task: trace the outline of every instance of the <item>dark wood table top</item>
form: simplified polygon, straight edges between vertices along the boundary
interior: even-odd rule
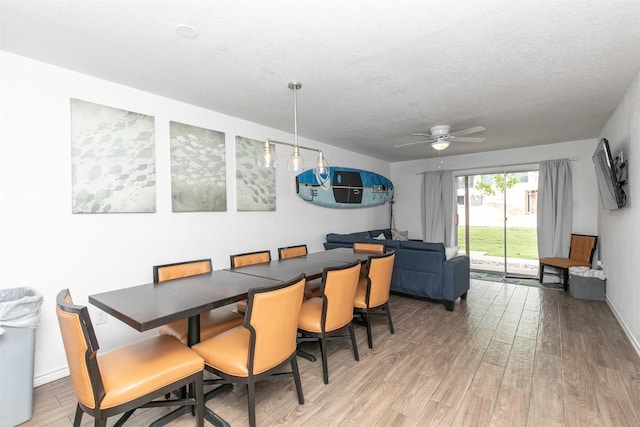
[[[291,279],[304,272],[307,279],[311,280],[322,276],[324,268],[331,267],[337,267],[346,265],[356,261],[363,262],[367,260],[371,253],[355,252],[350,248],[337,248],[333,249],[309,254],[305,256],[298,257],[281,260],[273,260],[268,263],[264,263],[226,269],[229,271],[257,277],[274,279],[275,280],[286,281]]]
[[[371,253],[356,253],[350,248],[338,248],[291,259],[231,269],[217,270],[207,274],[189,277],[158,283],[151,283],[90,295],[89,302],[109,314],[139,331],[146,331],[180,319],[189,318],[192,322],[200,313],[247,298],[248,289],[271,286],[280,282],[290,280],[303,273],[310,279],[321,277],[324,268],[345,265],[355,261],[365,262]]]
[[[152,283],[110,291],[89,296],[89,302],[104,311],[139,331],[145,331],[181,319],[195,316],[203,312],[247,298],[248,289],[276,285],[279,281],[265,278],[235,273],[225,270],[218,270],[208,274],[188,277],[159,283]]]

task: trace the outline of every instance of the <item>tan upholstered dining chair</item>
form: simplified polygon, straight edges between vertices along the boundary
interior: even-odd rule
[[[305,283],[304,274],[288,282],[271,287],[249,290],[244,324],[224,332],[214,337],[197,344],[191,348],[205,359],[205,368],[220,378],[209,382],[216,384],[225,383],[243,383],[248,385],[248,406],[250,426],[256,426],[255,401],[255,385],[257,381],[274,379],[283,376],[293,376],[299,403],[303,405],[304,399],[296,357],[296,332]],[[282,367],[290,365],[292,371],[282,373]]]
[[[221,307],[200,314],[200,340],[204,340],[243,323],[243,316],[225,307]],[[159,283],[174,279],[193,276],[203,274],[210,274],[212,270],[211,258],[153,266],[153,271],[154,283]],[[159,333],[173,336],[180,340],[183,344],[187,344],[188,336],[188,319],[182,319],[168,324],[164,325],[159,328]]]
[[[278,249],[278,256],[280,260],[305,256],[309,253],[306,245],[295,245],[297,246],[282,247]]]
[[[321,296],[308,299],[303,302],[298,323],[298,332],[302,335],[298,340],[298,344],[308,341],[318,341],[321,352],[324,384],[328,384],[329,380],[328,371],[327,340],[331,338],[350,338],[352,345],[355,360],[359,361],[359,357],[352,323],[353,315],[353,303],[359,278],[361,265],[357,261],[345,266],[326,268],[323,272],[321,291]],[[349,335],[344,335],[347,330]]]
[[[78,401],[73,426],[80,426],[83,414],[87,413],[95,418],[95,426],[106,426],[108,417],[123,414],[115,425],[120,425],[130,417],[137,408],[164,406],[194,406],[197,425],[204,426],[203,372],[203,359],[172,336],[161,335],[139,341],[98,355],[99,345],[86,307],[74,304],[67,288],[58,293],[56,300],[56,311],[71,377],[72,387]],[[193,387],[195,397],[167,400],[152,400],[189,384]]]
[[[571,234],[569,258],[551,257],[539,258],[539,280],[541,284],[543,280],[544,270],[545,266],[555,267],[561,270],[563,275],[563,285],[565,292],[568,288],[569,282],[569,268],[578,266],[591,267],[592,260],[597,242],[597,236],[576,234]]]
[[[230,262],[231,268],[234,268],[258,264],[267,263],[271,261],[271,254],[269,250],[265,250],[263,251],[259,251],[239,254],[231,255],[230,258]],[[247,300],[241,300],[236,303],[237,310],[241,313],[245,313],[247,305]]]
[[[384,254],[386,251],[386,245],[383,243],[356,242],[355,242],[353,245],[354,252],[366,252],[380,254]]]
[[[392,335],[394,331],[389,305],[389,301],[390,287],[393,267],[395,259],[395,252],[388,253],[390,254],[373,255],[368,258],[366,269],[367,273],[365,277],[361,277],[359,282],[353,304],[354,308],[354,314],[360,317],[360,321],[366,326],[367,332],[368,344],[369,348],[373,348],[371,321],[371,316],[376,315],[383,315],[387,317],[389,328]]]
[[[298,245],[296,246],[284,247],[278,248],[278,252],[279,260],[283,260],[305,256],[308,254],[307,245]],[[321,279],[307,280],[305,286],[305,299],[320,295]]]

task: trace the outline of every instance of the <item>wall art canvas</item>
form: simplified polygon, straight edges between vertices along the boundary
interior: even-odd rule
[[[171,183],[173,212],[226,211],[227,206],[226,195],[225,133],[176,122],[170,122]]]
[[[264,147],[264,142],[238,136],[236,136],[236,187],[237,211],[276,211],[276,186],[275,169],[271,169],[260,168],[256,162]]]
[[[71,150],[72,172],[72,213],[81,213],[155,212],[156,203],[155,186],[155,140],[154,117],[71,98]]]

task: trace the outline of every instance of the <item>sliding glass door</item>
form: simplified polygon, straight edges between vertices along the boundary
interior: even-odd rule
[[[473,270],[499,273],[508,276],[536,276],[538,267],[536,217],[538,171],[524,171],[520,172],[504,172],[457,176],[458,233],[458,247],[470,256]]]

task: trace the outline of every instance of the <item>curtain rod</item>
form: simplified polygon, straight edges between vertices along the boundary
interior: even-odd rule
[[[576,157],[568,158],[552,159],[521,163],[506,164],[500,165],[495,165],[481,166],[474,168],[469,168],[469,170],[484,169],[519,166],[532,165],[547,161],[556,161],[563,160],[576,161],[580,159]],[[439,169],[435,170],[417,172],[416,175],[421,175],[427,173],[439,171],[460,171],[465,169]]]

